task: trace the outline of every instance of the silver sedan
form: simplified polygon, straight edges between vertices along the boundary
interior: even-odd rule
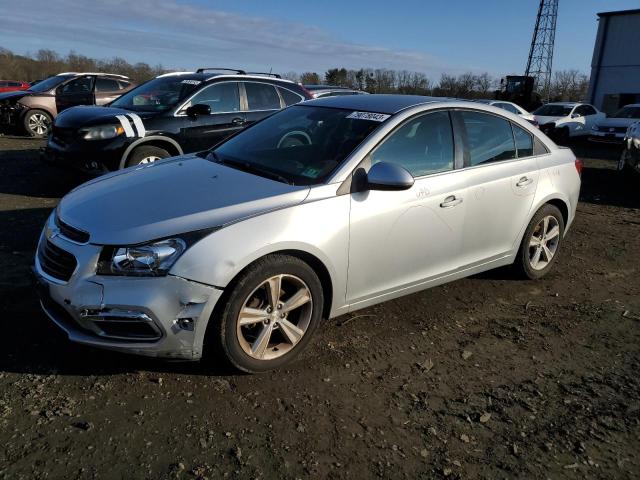
[[[504,110],[479,103],[416,96],[360,95],[313,100],[278,112],[206,152],[172,158],[110,174],[80,186],[63,198],[44,226],[35,260],[42,306],[47,315],[76,342],[130,353],[195,360],[209,353],[220,353],[238,369],[253,373],[276,368],[294,359],[307,345],[322,319],[339,316],[371,305],[511,263],[524,278],[539,279],[554,266],[566,231],[573,222],[579,193],[581,164],[569,149],[559,147],[527,121]]]

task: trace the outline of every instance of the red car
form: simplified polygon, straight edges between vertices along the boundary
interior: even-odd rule
[[[26,82],[0,80],[0,92],[9,92],[14,91],[25,90],[29,88],[30,84]]]

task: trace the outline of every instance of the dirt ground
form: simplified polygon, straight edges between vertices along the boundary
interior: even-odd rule
[[[492,272],[419,293],[324,323],[311,347],[291,368],[257,376],[240,375],[221,367],[143,359],[73,346],[40,313],[28,274],[41,225],[60,197],[83,178],[39,163],[37,154],[41,141],[0,136],[0,479],[277,478],[639,478],[640,468],[640,179],[623,179],[614,169],[617,151],[578,144],[573,150],[586,161],[581,204],[553,274],[538,282],[514,280],[503,270]]]

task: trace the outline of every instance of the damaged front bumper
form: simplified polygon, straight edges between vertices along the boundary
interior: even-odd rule
[[[102,247],[88,244],[80,245],[59,235],[46,236],[46,228],[41,236],[34,268],[41,305],[48,317],[66,333],[71,341],[91,346],[148,356],[193,360],[201,358],[207,324],[214,308],[222,293],[221,289],[170,275],[151,278],[96,275],[94,270]],[[41,249],[47,243],[74,256],[78,264],[67,281],[51,275],[51,270],[41,263]]]

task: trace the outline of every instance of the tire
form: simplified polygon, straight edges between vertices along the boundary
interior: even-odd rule
[[[291,362],[309,343],[321,320],[324,297],[321,282],[312,268],[300,259],[288,255],[274,254],[258,260],[245,269],[228,288],[228,294],[221,298],[221,308],[215,310],[208,327],[205,351],[208,357],[212,348],[217,353],[222,352],[226,358],[236,369],[250,373],[259,373],[280,367]],[[270,285],[278,285],[274,278],[280,278],[281,286],[278,303],[270,299]],[[301,292],[299,306],[284,313],[288,301]],[[242,317],[246,325],[240,325],[242,310],[251,314]],[[260,342],[261,338],[265,339],[269,335],[267,342]],[[285,308],[279,308],[280,300]],[[299,330],[292,329],[292,325]]]
[[[125,167],[130,167],[154,162],[154,161],[170,157],[171,155],[168,151],[162,148],[150,145],[141,145],[133,150],[126,162]]]
[[[514,265],[518,274],[522,277],[534,280],[541,278],[549,272],[557,259],[563,239],[565,226],[563,216],[558,208],[550,204],[545,204],[536,212],[525,231]],[[548,222],[546,239],[541,239],[545,218]],[[555,226],[557,226],[557,235],[549,236]],[[547,258],[550,251],[551,259]]]
[[[43,138],[47,136],[51,130],[52,118],[50,114],[43,110],[37,109],[31,109],[23,116],[23,126],[27,135],[37,138]]]

